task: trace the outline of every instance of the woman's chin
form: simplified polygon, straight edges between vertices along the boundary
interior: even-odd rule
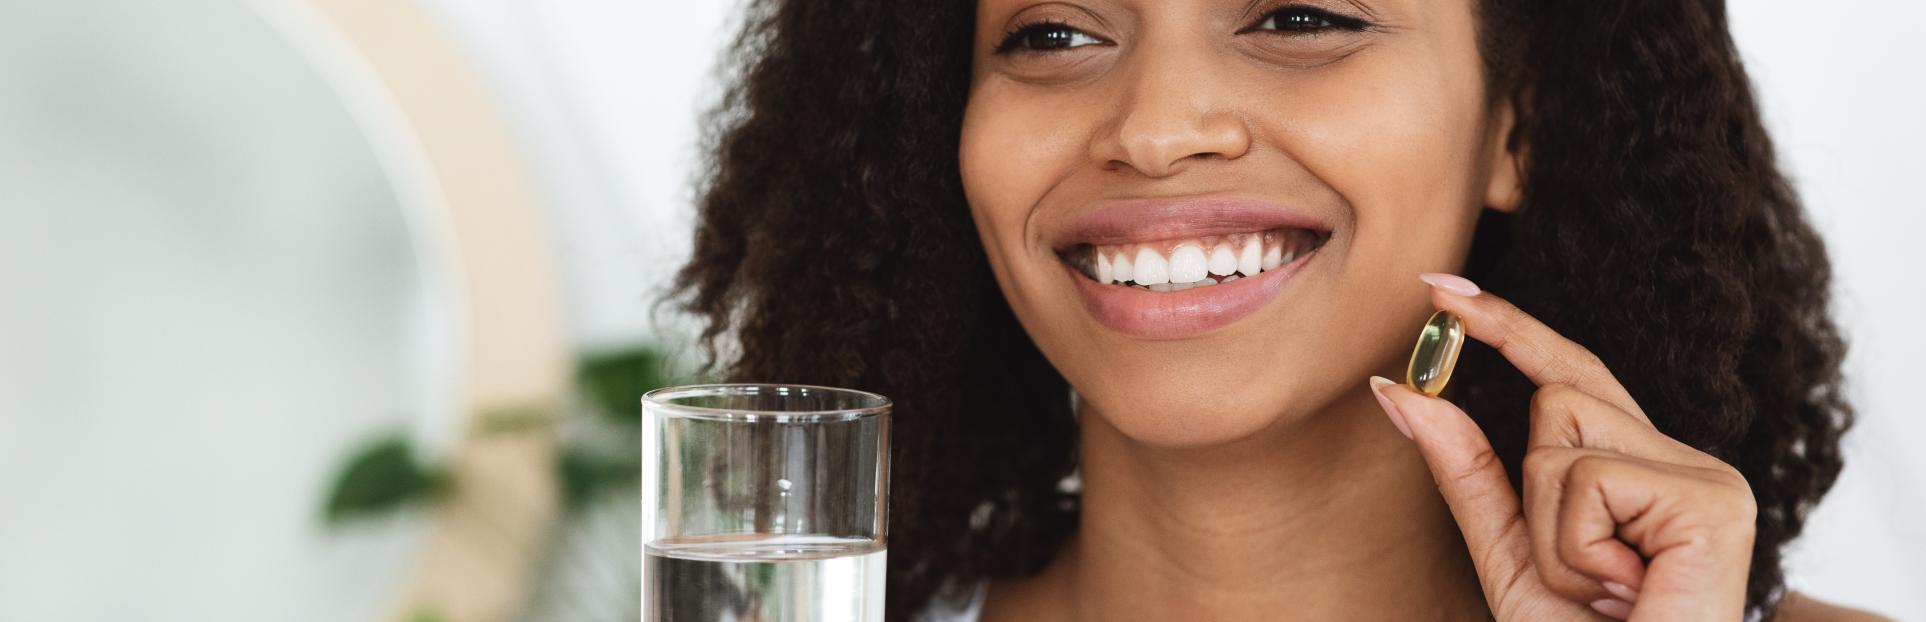
[[[1111,386],[1118,383],[1106,383],[1089,391],[1078,390],[1084,416],[1097,418],[1124,437],[1139,444],[1170,449],[1193,449],[1227,445],[1249,440],[1308,416],[1313,411],[1302,402],[1280,393],[1281,387],[1237,386],[1233,383],[1190,382],[1175,381],[1135,386]]]

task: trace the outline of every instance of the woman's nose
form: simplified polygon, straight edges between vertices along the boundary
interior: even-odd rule
[[[1219,159],[1230,160],[1243,156],[1251,147],[1251,134],[1231,94],[1237,91],[1236,85],[1227,83],[1209,49],[1157,56],[1146,54],[1119,78],[1129,81],[1121,104],[1108,126],[1092,139],[1092,158],[1109,170],[1133,170],[1147,177],[1158,178],[1173,176],[1197,160]]]

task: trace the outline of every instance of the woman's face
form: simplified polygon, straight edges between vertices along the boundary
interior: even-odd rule
[[[1487,105],[1471,0],[979,0],[972,85],[960,142],[961,174],[977,228],[1005,297],[1034,341],[1089,405],[1131,438],[1162,445],[1194,446],[1238,439],[1321,410],[1341,396],[1364,391],[1366,375],[1394,373],[1431,309],[1417,273],[1459,271],[1481,208],[1511,209],[1516,194],[1515,165],[1501,143],[1508,112]]]

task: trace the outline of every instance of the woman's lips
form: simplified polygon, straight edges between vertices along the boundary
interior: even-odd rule
[[[1099,323],[1124,334],[1149,339],[1179,339],[1197,336],[1221,328],[1255,312],[1271,301],[1302,267],[1322,250],[1321,246],[1296,257],[1289,263],[1255,276],[1224,283],[1172,292],[1153,292],[1123,285],[1098,283],[1067,263],[1062,263],[1065,276],[1074,282],[1086,308]]]

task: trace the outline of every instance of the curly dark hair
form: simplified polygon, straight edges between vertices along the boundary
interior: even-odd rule
[[[713,364],[729,379],[827,384],[878,391],[896,401],[888,604],[891,619],[907,619],[939,594],[983,577],[1034,573],[1077,526],[1077,496],[1059,484],[1078,464],[1068,385],[1029,341],[998,291],[962,192],[957,152],[971,66],[973,1],[763,0],[754,4],[728,65],[730,89],[712,116],[693,258],[678,274],[676,303],[707,321],[703,337]],[[1845,345],[1829,315],[1830,261],[1780,171],[1718,0],[1480,0],[1480,37],[1490,94],[1517,106],[1513,145],[1526,149],[1522,205],[1511,215],[1485,210],[1474,237],[1465,274],[1599,355],[1665,433],[1736,466],[1748,480],[1760,508],[1747,600],[1750,615],[1770,615],[1783,591],[1782,550],[1841,471],[1840,438],[1853,419],[1839,376]],[[1477,417],[1514,478],[1520,471],[1533,384],[1489,348],[1470,344],[1459,366],[1460,406]]]

